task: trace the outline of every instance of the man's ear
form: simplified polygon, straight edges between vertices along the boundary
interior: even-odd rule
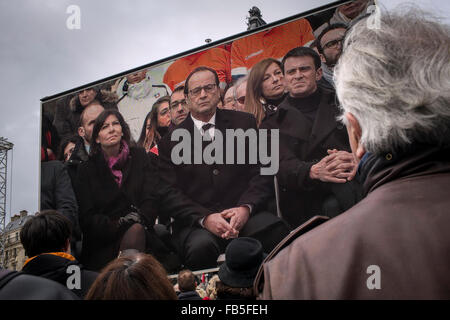
[[[348,123],[347,128],[348,133],[352,150],[358,159],[362,158],[366,152],[365,148],[361,145],[360,141],[362,136],[362,130],[358,121],[352,113],[346,111],[345,116],[346,118]]]
[[[78,135],[83,138],[85,137],[85,131],[84,127],[80,127],[82,126],[78,127]]]
[[[316,81],[319,81],[322,77],[323,71],[321,67],[317,69],[316,72]]]

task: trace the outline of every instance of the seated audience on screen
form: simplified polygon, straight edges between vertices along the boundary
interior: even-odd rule
[[[359,184],[353,180],[356,173],[356,162],[352,154],[348,140],[348,135],[343,125],[335,119],[338,112],[334,93],[318,87],[317,83],[322,76],[321,61],[317,53],[309,47],[297,47],[288,52],[282,61],[284,77],[284,81],[288,95],[284,101],[279,105],[277,112],[264,121],[260,128],[269,129],[279,129],[279,170],[277,176],[280,187],[280,204],[282,216],[294,229],[315,215],[336,216],[356,203],[359,198]]]
[[[83,245],[81,262],[88,268],[92,270],[99,270],[116,257],[121,252],[127,251],[151,252],[157,259],[165,259],[165,244],[156,234],[154,228],[155,220],[158,215],[169,212],[174,216],[206,214],[208,210],[194,204],[179,191],[169,186],[159,177],[159,172],[143,148],[131,146],[130,142],[131,138],[129,128],[121,114],[115,110],[105,110],[97,118],[94,125],[89,160],[81,164],[78,171],[77,188],[77,197],[79,204],[80,223],[83,234]]]
[[[363,299],[398,299],[402,300],[435,299],[449,300],[450,276],[448,270],[450,263],[450,236],[448,230],[450,223],[448,191],[450,187],[450,96],[448,75],[450,70],[450,25],[410,5],[381,13],[359,21],[349,30],[344,42],[343,52],[335,69],[336,92],[340,102],[340,120],[346,125],[352,152],[359,161],[358,171],[363,182],[364,199],[347,211],[298,237],[279,253],[273,252],[274,258],[264,264],[261,282],[256,285],[262,299]],[[378,19],[382,28],[373,28],[373,19]],[[279,282],[281,272],[285,277]]]

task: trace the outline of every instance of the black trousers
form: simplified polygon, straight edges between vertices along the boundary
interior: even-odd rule
[[[217,237],[206,229],[199,227],[192,227],[186,238],[184,238],[183,243],[179,243],[182,258],[185,267],[193,271],[198,270],[217,267],[217,259],[220,254],[224,253],[227,245],[232,239],[227,240]],[[251,215],[244,227],[239,232],[239,237],[251,237],[260,241],[263,247],[264,252],[268,253],[284,238],[289,234],[290,230],[286,223],[270,212],[261,212]]]

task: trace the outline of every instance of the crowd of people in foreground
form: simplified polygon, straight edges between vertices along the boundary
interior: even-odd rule
[[[220,266],[216,285],[217,297],[265,299],[449,299],[450,278],[448,274],[450,243],[447,229],[450,222],[448,192],[450,185],[450,92],[450,31],[448,26],[415,9],[401,10],[379,14],[379,29],[366,19],[360,20],[342,35],[336,30],[322,49],[343,49],[333,71],[336,95],[318,84],[323,75],[321,57],[311,48],[300,47],[290,50],[281,61],[285,97],[276,108],[266,108],[259,122],[257,114],[217,108],[221,95],[217,73],[208,67],[200,67],[190,73],[175,108],[187,108],[186,117],[155,142],[157,154],[132,143],[127,124],[117,110],[103,110],[83,132],[90,147],[88,159],[80,162],[73,182],[79,215],[43,212],[27,222],[20,235],[28,257],[23,273],[8,273],[9,281],[0,288],[0,298],[20,298],[32,295],[32,289],[24,291],[21,282],[43,282],[32,274],[56,280],[72,290],[54,284],[46,287],[48,297],[98,299],[176,299],[181,296],[193,296],[194,286],[188,272],[180,273],[178,283],[179,297],[167,276],[169,268],[194,270],[217,266],[217,258],[225,251],[225,262]],[[276,177],[259,175],[260,164],[176,164],[171,157],[175,144],[170,135],[179,128],[202,135],[205,150],[221,129],[279,129],[279,170]],[[70,250],[79,240],[71,230],[78,227],[82,236],[80,264]],[[57,271],[70,268],[81,272],[79,280]],[[44,221],[53,216],[55,232],[37,230],[52,227]],[[86,107],[81,122],[89,120]],[[98,271],[93,282],[89,271]],[[88,293],[85,286],[83,281],[91,281]],[[274,187],[280,196],[273,201]],[[155,221],[166,221],[168,228]],[[278,207],[281,214],[273,214]]]

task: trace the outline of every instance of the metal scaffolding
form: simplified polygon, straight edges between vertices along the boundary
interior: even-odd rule
[[[6,212],[7,188],[7,161],[8,151],[13,149],[13,144],[6,139],[0,136],[0,267],[4,267],[4,259],[6,236],[5,228]]]

